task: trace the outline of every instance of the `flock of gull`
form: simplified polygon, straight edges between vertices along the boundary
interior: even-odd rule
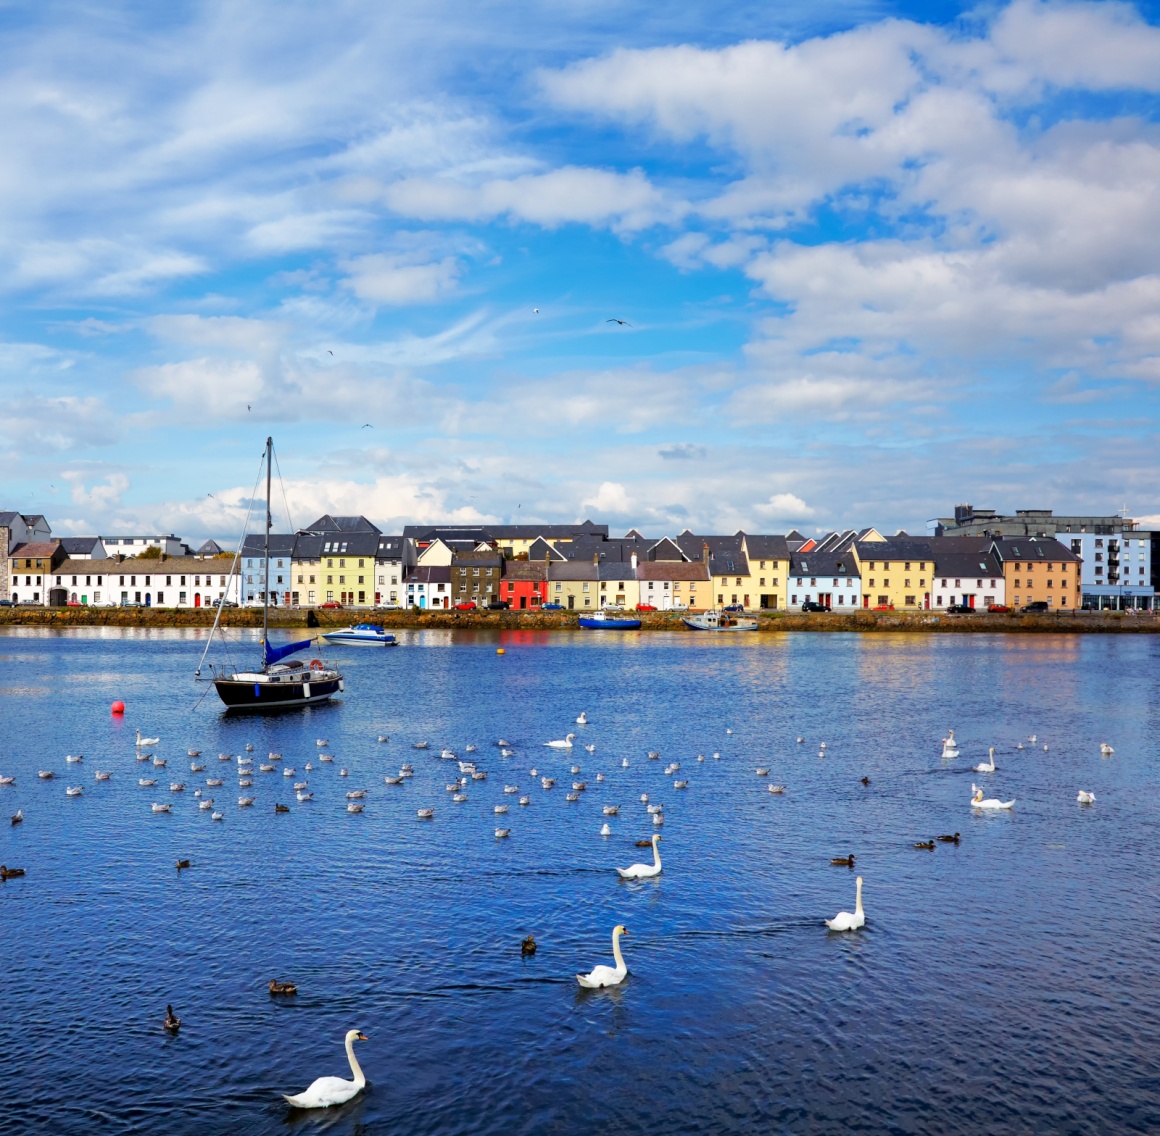
[[[258,776],[279,774],[293,780],[294,799],[303,806],[315,798],[308,774],[336,764],[328,739],[316,739],[316,756],[303,764],[302,774],[273,752],[255,766],[252,743],[240,754],[219,753],[217,766],[211,766],[196,748],[187,750],[190,774],[212,774],[190,792],[199,811],[208,812],[215,823],[225,819],[213,793],[225,794],[226,762],[230,765],[229,777],[237,777],[239,808],[252,808],[258,797],[252,789]],[[366,1080],[354,1054],[353,1043],[367,1038],[360,1030],[347,1031],[345,1047],[353,1078],[319,1077],[302,1093],[284,1096],[296,1108],[324,1108],[349,1101],[365,1088]],[[456,767],[446,787],[453,805],[468,801],[468,789],[489,778],[477,755],[477,745],[468,744],[462,758],[447,746],[438,751],[438,758]],[[136,762],[149,768],[137,779],[140,789],[154,789],[167,782],[170,795],[186,794],[187,782],[167,779],[168,760],[155,754],[161,738],[143,736],[138,728],[135,741]],[[614,966],[601,964],[575,978],[582,989],[601,989],[620,985],[629,972],[620,947],[628,928],[617,923],[611,935]],[[651,848],[653,860],[615,869],[621,880],[643,880],[661,875],[660,832],[655,830],[650,840],[637,840],[637,846]],[[853,932],[866,925],[861,875],[855,879],[855,907],[823,921],[830,932]],[[568,802],[579,802],[589,786],[578,757],[568,764],[571,788],[564,796]],[[971,810],[1010,810],[1016,800],[986,798],[982,789],[972,784]],[[656,830],[664,824],[664,805],[643,791],[639,799]],[[542,745],[558,757],[579,749],[575,731]],[[346,812],[357,815],[363,811],[368,791],[364,787],[345,791]],[[562,775],[532,766],[528,775],[546,792],[553,790]],[[662,767],[674,790],[688,789],[689,777],[681,775],[681,762],[670,761]],[[414,776],[414,765],[404,762],[397,773],[384,776],[385,786],[401,786]],[[533,800],[518,784],[504,784],[503,795],[526,808]],[[942,759],[953,760],[961,755],[953,728],[942,741]],[[938,842],[958,844],[961,838],[957,832],[913,844],[916,849],[933,850]],[[609,819],[619,816],[620,805],[604,804],[601,837],[612,834]],[[270,996],[281,997],[298,993],[295,984],[269,981]],[[972,767],[972,773],[996,773],[995,747],[989,749],[988,760]],[[182,1023],[169,1005],[162,1027],[175,1034]],[[25,875],[25,869],[0,865],[0,882]],[[516,757],[515,746],[502,738],[495,743],[502,758]],[[171,813],[174,802],[151,800],[154,814]],[[855,854],[830,859],[833,866],[855,868]],[[433,805],[417,808],[417,818],[431,821],[437,812]],[[495,817],[506,817],[512,802],[505,800],[493,806]],[[1095,792],[1080,790],[1076,800],[1084,806],[1095,802]],[[537,950],[531,934],[521,943],[521,953],[528,956]],[[66,765],[79,769],[84,760],[83,754],[65,756]],[[84,785],[65,785],[68,797],[83,797]],[[512,829],[501,825],[493,830],[496,840],[508,839]],[[111,781],[112,771],[95,770],[95,782]],[[786,793],[785,785],[770,783],[767,791],[778,796]],[[16,777],[0,775],[0,786],[14,786]],[[40,770],[38,779],[54,780],[55,770]],[[1105,742],[1100,747],[1101,756],[1110,757],[1115,751]],[[25,821],[20,809],[10,818],[13,826]],[[419,741],[411,746],[418,751],[430,750],[429,742]],[[646,760],[660,763],[661,753],[649,750]],[[590,724],[586,712],[575,720],[580,728]],[[291,812],[290,805],[275,803],[275,813]],[[176,862],[179,872],[192,866],[188,859]],[[757,767],[757,777],[768,777],[769,767]],[[817,757],[826,758],[827,745],[822,741]],[[337,767],[339,778],[350,777],[347,768]],[[595,744],[582,745],[587,755],[595,753]],[[1040,743],[1033,733],[1026,741],[1034,747]],[[595,782],[605,782],[605,773],[596,772]],[[623,757],[620,768],[630,767],[629,757]],[[379,735],[376,741],[387,744],[389,736]],[[710,760],[720,760],[720,752],[713,752]],[[698,753],[696,762],[704,762],[707,756]],[[860,779],[868,787],[868,776]]]

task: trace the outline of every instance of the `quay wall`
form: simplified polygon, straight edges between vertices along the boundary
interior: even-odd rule
[[[758,614],[760,632],[816,632],[1045,633],[1160,633],[1160,615],[1111,612],[951,615],[938,612],[858,612],[811,614],[784,612]],[[400,611],[315,611],[319,631],[367,621],[392,629],[575,630],[579,612],[421,612],[413,609]],[[151,627],[211,627],[215,613],[207,609],[153,609],[104,607],[48,608],[30,607],[0,608],[0,626],[35,626],[57,628],[94,626]],[[676,612],[634,613],[646,631],[687,631]],[[280,629],[306,629],[308,609],[275,609],[270,612],[270,627]],[[222,618],[222,626],[232,628],[261,627],[261,609],[227,609]]]

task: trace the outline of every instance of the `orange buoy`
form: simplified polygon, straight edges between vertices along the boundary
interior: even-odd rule
[[[125,712],[125,705],[123,701],[117,700],[111,704],[111,713],[114,715],[123,715]]]
[[[496,654],[499,655],[504,655],[505,653],[505,649],[503,648],[497,648],[496,650]]]

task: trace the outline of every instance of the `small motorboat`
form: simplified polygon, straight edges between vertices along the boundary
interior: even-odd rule
[[[578,623],[581,628],[597,630],[639,630],[642,622],[638,619],[610,617],[605,611],[598,611],[589,616],[581,616]]]
[[[361,623],[354,626],[326,633],[321,637],[329,642],[347,645],[394,646],[398,644],[394,635],[386,632],[384,628],[378,625]]]
[[[711,610],[700,614],[684,618],[683,622],[689,629],[697,631],[726,632],[756,631],[758,627],[758,622],[756,618],[748,617],[739,617],[728,613]]]

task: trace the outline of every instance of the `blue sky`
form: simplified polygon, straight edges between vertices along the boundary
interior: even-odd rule
[[[12,3],[0,9],[0,288],[0,397],[3,506],[46,513],[57,533],[144,530],[237,539],[266,433],[274,433],[293,524],[327,511],[365,513],[389,527],[432,520],[567,521],[587,516],[650,532],[813,529],[867,524],[916,530],[957,503],[1160,515],[1157,385],[1160,378],[1160,7],[1109,3],[637,3],[631,2],[248,3]]]

